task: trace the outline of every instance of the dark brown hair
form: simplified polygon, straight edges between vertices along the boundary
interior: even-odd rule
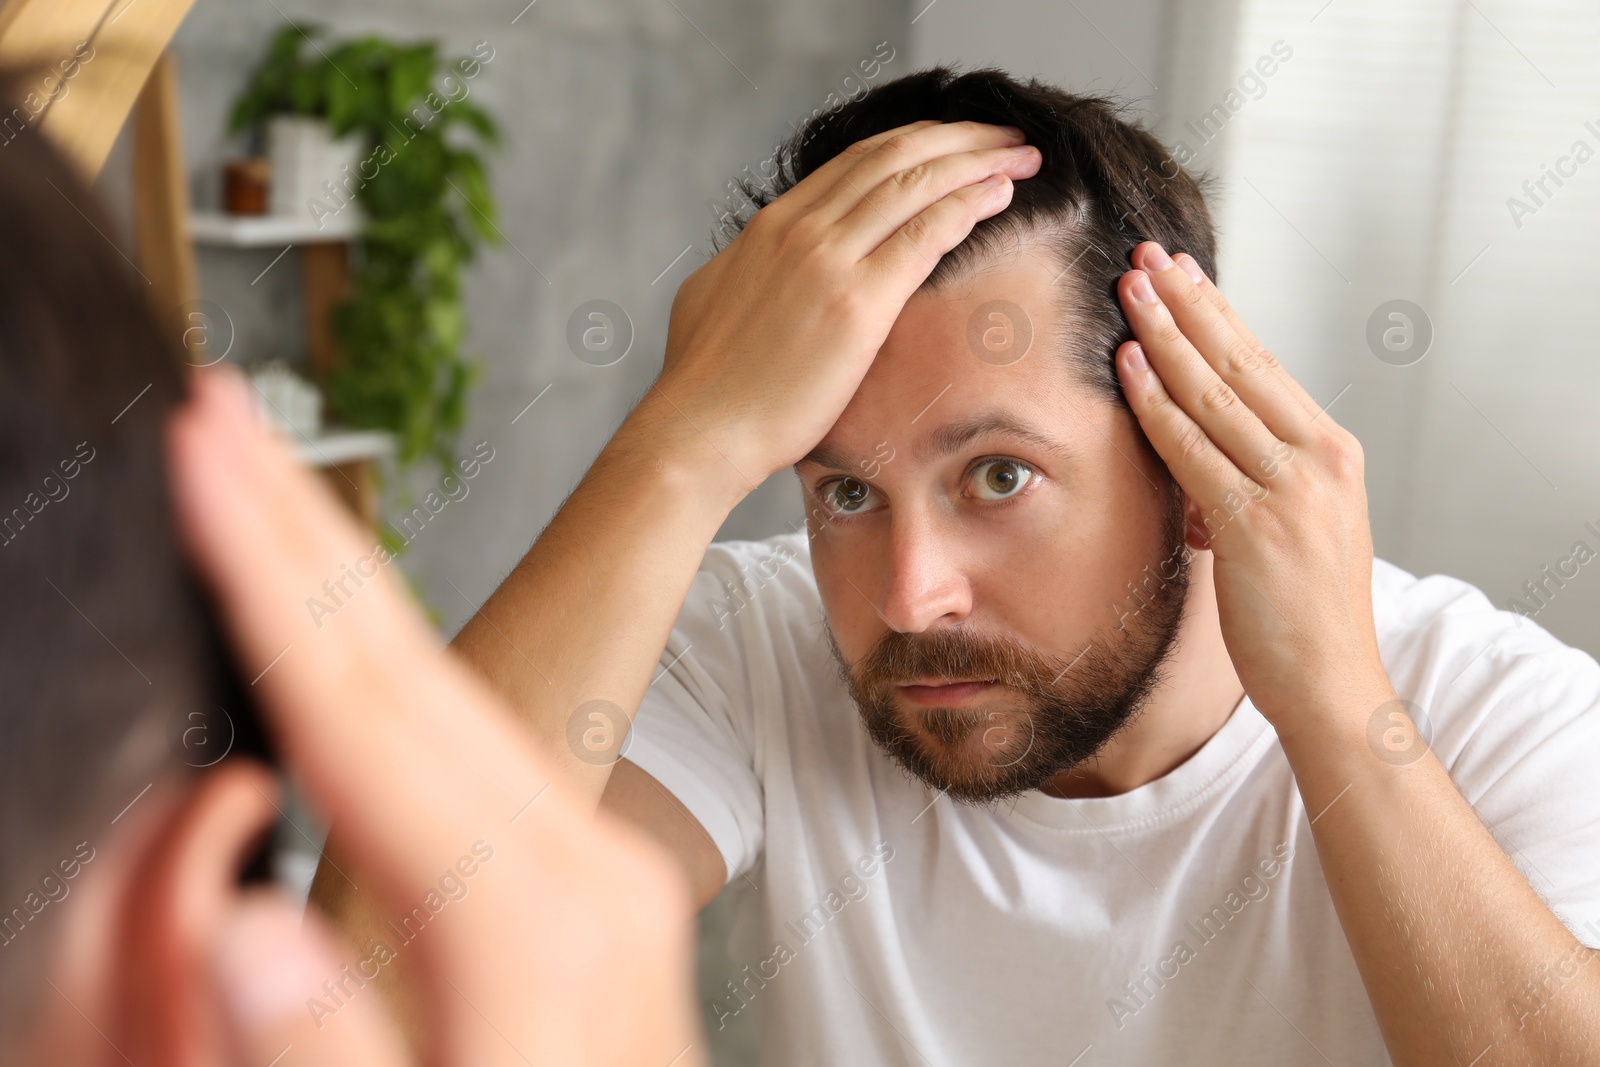
[[[47,940],[72,911],[70,871],[118,832],[113,820],[151,784],[213,763],[226,744],[235,755],[263,752],[259,728],[223,648],[212,608],[190,573],[176,536],[164,461],[163,424],[184,395],[181,349],[149,305],[149,284],[116,247],[123,242],[79,176],[36,128],[0,145],[0,585],[7,603],[0,613],[0,1005],[0,1036],[15,1025],[37,988]]]
[[[1151,134],[1126,118],[1122,106],[1103,96],[1073,94],[1035,79],[1023,82],[996,68],[960,72],[940,65],[884,83],[807,122],[773,155],[773,174],[733,182],[755,210],[765,206],[850,145],[878,133],[920,120],[973,121],[1015,126],[1042,152],[1042,166],[1036,177],[1016,182],[1012,201],[1004,211],[977,224],[964,242],[943,256],[923,285],[931,289],[955,278],[979,261],[1033,233],[1048,238],[1065,274],[1061,309],[1070,325],[1067,354],[1089,383],[1126,409],[1112,361],[1117,346],[1132,337],[1115,294],[1116,279],[1130,268],[1129,256],[1138,243],[1155,239],[1170,252],[1187,252],[1215,279],[1215,234],[1203,192],[1203,180],[1186,172]],[[726,214],[721,237],[737,235],[753,211]]]

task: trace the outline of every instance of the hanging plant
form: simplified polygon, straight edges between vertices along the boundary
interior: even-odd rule
[[[358,203],[365,219],[352,264],[353,296],[333,310],[331,327],[343,353],[325,385],[328,402],[350,427],[383,429],[396,436],[398,459],[403,466],[428,457],[449,469],[465,416],[465,398],[478,370],[462,356],[461,272],[482,243],[498,241],[495,211],[480,150],[498,144],[498,127],[487,113],[468,100],[471,81],[494,55],[486,43],[447,67],[439,59],[437,42],[401,44],[370,35],[337,44],[317,42],[324,32],[317,26],[288,25],[277,34],[232,109],[230,131],[259,133],[274,115],[291,114],[324,118],[335,137],[356,136],[361,145],[360,163],[310,207],[317,219],[344,210],[350,197]]]

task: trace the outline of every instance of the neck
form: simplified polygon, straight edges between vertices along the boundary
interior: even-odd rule
[[[1213,579],[1213,557],[1210,551],[1196,552],[1190,566],[1190,584],[1177,639],[1162,667],[1165,679],[1129,723],[1090,761],[1057,774],[1041,789],[1046,795],[1063,798],[1105,797],[1124,793],[1164,776],[1193,756],[1224,725],[1245,694],[1222,638]]]

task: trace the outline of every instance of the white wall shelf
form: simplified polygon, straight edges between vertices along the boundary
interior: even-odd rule
[[[308,217],[281,215],[240,216],[214,212],[194,212],[188,221],[191,239],[202,244],[240,248],[279,247],[293,245],[345,242],[358,237],[363,220],[359,211],[353,206],[322,219],[322,229]]]
[[[359,460],[374,460],[394,454],[395,444],[392,435],[381,431],[363,430],[331,430],[310,438],[296,434],[292,442],[297,456],[309,466],[320,468],[336,466]]]

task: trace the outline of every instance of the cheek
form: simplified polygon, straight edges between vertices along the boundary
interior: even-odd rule
[[[871,552],[862,544],[847,544],[825,532],[811,541],[811,557],[815,580],[824,613],[840,650],[849,662],[857,662],[876,642],[886,629],[874,605],[867,599],[881,588],[881,578],[876,575]]]
[[[976,612],[989,624],[1005,630],[1039,648],[1063,652],[1079,650],[1090,633],[1112,616],[1106,608],[1119,586],[1121,572],[1106,557],[1109,545],[1090,531],[1063,523],[1015,524],[1001,537],[990,537],[983,546],[984,562],[974,579]]]
[[[1104,429],[1105,451],[1096,464],[1103,475],[1087,490],[1092,499],[1085,506],[1074,529],[1078,542],[1072,550],[1081,553],[1080,562],[1085,573],[1080,576],[1084,595],[1094,600],[1101,613],[1096,620],[1116,619],[1115,608],[1129,597],[1129,582],[1137,583],[1148,567],[1154,573],[1173,547],[1166,543],[1164,527],[1168,519],[1170,476],[1158,457],[1153,454],[1132,417],[1121,413]]]
[[[1098,633],[1116,625],[1129,583],[1162,556],[1159,532],[1161,510],[1148,483],[1131,467],[1126,472],[1143,490],[1131,484],[1072,485],[1070,493],[1058,487],[1003,522],[986,524],[970,553],[977,611],[990,624],[1010,631],[1033,644],[1071,657]]]

